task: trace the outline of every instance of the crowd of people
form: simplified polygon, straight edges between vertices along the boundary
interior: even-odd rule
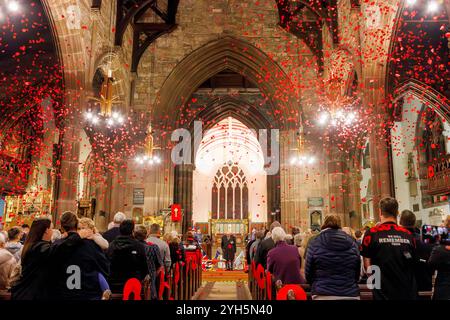
[[[450,300],[450,244],[446,238],[439,239],[434,243],[425,241],[416,226],[416,218],[413,212],[404,209],[398,218],[398,202],[392,198],[385,198],[380,201],[380,222],[374,227],[356,231],[343,226],[338,214],[326,216],[319,232],[301,232],[300,228],[293,228],[291,234],[287,234],[278,221],[273,222],[268,230],[253,231],[246,243],[246,264],[260,266],[272,274],[274,282],[285,284],[309,284],[313,300],[360,300],[360,284],[366,284],[372,289],[374,300],[416,300],[420,291],[433,291],[433,299]],[[107,289],[120,294],[126,282],[132,278],[149,281],[151,299],[158,299],[157,289],[159,276],[170,272],[176,264],[185,262],[187,251],[201,250],[201,234],[190,231],[186,234],[183,241],[175,230],[163,235],[159,224],[153,224],[149,227],[136,224],[119,211],[106,232],[100,234],[90,218],[79,218],[73,212],[64,212],[60,218],[60,230],[54,228],[51,217],[41,217],[34,220],[31,226],[14,227],[5,232],[0,232],[0,290],[9,290],[13,300],[40,300],[53,299],[76,300],[99,300]],[[227,233],[221,240],[226,269],[232,270],[234,256],[236,252],[236,237]],[[450,229],[450,215],[445,220],[443,228]]]
[[[393,198],[385,198],[380,201],[380,222],[374,227],[355,231],[347,227],[343,227],[339,215],[328,215],[324,220],[320,232],[301,232],[300,228],[294,227],[291,234],[287,234],[278,221],[272,223],[269,230],[254,231],[250,236],[246,246],[247,265],[260,265],[271,273],[274,283],[280,280],[282,284],[310,284],[312,300],[360,300],[360,284],[367,284],[372,291],[374,300],[413,300],[418,298],[420,291],[433,291],[433,300],[450,300],[450,244],[446,238],[438,239],[435,243],[425,242],[416,226],[416,218],[414,213],[408,210],[402,211],[398,221],[398,201]],[[443,227],[450,230],[450,216],[447,216]]]
[[[133,277],[141,281],[149,279],[151,299],[158,300],[157,285],[162,271],[166,276],[177,263],[185,263],[185,252],[198,249],[199,245],[191,231],[185,236],[186,240],[182,241],[180,236],[175,230],[162,236],[160,224],[153,224],[148,228],[143,225],[137,225],[120,212],[116,213],[108,230],[101,235],[96,228],[93,220],[86,218],[79,219],[73,212],[64,212],[60,219],[60,230],[54,228],[51,217],[40,217],[34,220],[31,226],[14,227],[5,232],[0,232],[0,290],[11,291],[11,300],[100,300],[105,292],[122,293],[125,283]]]

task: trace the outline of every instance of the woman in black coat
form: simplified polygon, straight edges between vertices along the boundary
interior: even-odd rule
[[[22,270],[20,279],[14,284],[11,290],[12,296],[12,300],[45,300],[49,298],[48,286],[49,282],[49,276],[51,249],[51,245],[50,241],[52,236],[53,229],[51,220],[47,218],[33,220],[30,230],[23,247],[21,258],[21,262]]]
[[[433,248],[431,255],[428,261],[428,263],[433,270],[437,270],[437,276],[435,281],[435,285],[433,297],[434,300],[450,300],[450,245],[444,243]]]

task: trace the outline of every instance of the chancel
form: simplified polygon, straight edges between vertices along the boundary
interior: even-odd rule
[[[27,300],[123,300],[414,300],[449,299],[450,157],[449,55],[450,41],[449,0],[379,0],[372,2],[353,0],[296,1],[292,0],[214,0],[190,1],[168,0],[0,0],[0,299]],[[210,316],[214,310],[185,304],[176,311],[180,315]],[[70,275],[81,285],[70,291],[63,285]],[[81,279],[67,272],[77,264]]]

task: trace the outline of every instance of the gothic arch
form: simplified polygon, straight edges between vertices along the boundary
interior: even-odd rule
[[[153,116],[156,125],[159,121],[163,126],[175,123],[179,117],[180,109],[187,101],[193,92],[205,81],[222,70],[229,69],[243,75],[259,86],[262,93],[272,104],[274,109],[282,110],[285,115],[281,120],[285,125],[296,124],[299,101],[289,90],[292,86],[291,80],[275,61],[253,45],[240,39],[227,36],[211,42],[192,52],[177,65],[165,81],[156,99]]]

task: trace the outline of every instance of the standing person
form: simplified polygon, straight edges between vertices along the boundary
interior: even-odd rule
[[[414,268],[415,276],[417,283],[417,291],[432,291],[432,279],[433,273],[431,269],[427,263],[430,257],[433,245],[424,243],[421,238],[420,230],[416,226],[416,216],[412,211],[408,210],[403,210],[400,217],[400,225],[409,231],[412,235],[415,240],[416,246],[416,260]]]
[[[358,283],[361,263],[358,247],[354,239],[341,229],[341,221],[338,215],[328,215],[321,227],[321,232],[310,242],[307,253],[305,271],[306,279],[311,286],[311,292],[313,300],[360,300]]]
[[[151,299],[155,301],[158,297],[156,287],[156,280],[159,273],[163,271],[164,267],[163,262],[158,246],[154,244],[149,244],[145,241],[148,233],[146,227],[143,225],[136,225],[135,228],[134,235],[137,240],[144,245],[147,261],[150,279],[151,293]]]
[[[99,280],[99,274],[106,278],[109,274],[109,262],[101,249],[94,240],[88,239],[93,237],[93,232],[91,228],[79,227],[79,220],[75,213],[68,211],[62,214],[60,221],[62,230],[68,235],[65,238],[55,241],[52,247],[53,251],[52,256],[52,279],[54,283],[53,299],[60,300],[100,300],[103,293]],[[72,280],[72,286],[69,285],[71,276],[75,274],[76,271],[80,277],[78,283]]]
[[[8,241],[5,247],[11,254],[13,254],[17,262],[19,262],[23,245],[20,241],[21,241],[22,233],[21,229],[18,227],[14,227],[8,230]]]
[[[185,262],[185,249],[177,232],[178,231],[172,231],[170,234],[169,243],[168,241],[171,257],[171,262],[172,266],[177,263]]]
[[[284,284],[298,284],[305,283],[300,274],[301,264],[301,258],[296,247],[288,244],[285,240],[287,235],[281,227],[275,227],[272,231],[272,238],[275,244],[274,248],[268,252],[267,261],[267,270],[273,274],[275,281],[280,280]]]
[[[236,237],[229,232],[227,234],[222,236],[222,240],[221,245],[223,256],[226,262],[226,270],[231,271],[233,270],[233,264],[235,256],[236,250]]]
[[[26,240],[26,238],[28,235],[30,231],[30,226],[28,224],[24,224],[21,226],[22,232],[22,233],[20,241],[23,245],[24,244]]]
[[[260,264],[262,265],[264,269],[266,269],[267,261],[267,255],[269,251],[273,248],[274,248],[275,244],[271,236],[270,236],[271,231],[276,227],[281,227],[281,225],[278,221],[274,221],[271,225],[270,227],[270,231],[265,236],[270,235],[269,236],[264,239],[258,246],[255,256],[255,261],[256,265]]]
[[[160,239],[161,235],[161,228],[159,224],[155,223],[150,226],[149,237],[147,238],[147,242],[149,243],[156,244],[158,247],[163,258],[163,262],[165,267],[165,271],[168,272],[170,269],[171,265],[171,261],[170,250],[168,245],[169,244],[164,241]]]
[[[41,217],[34,220],[32,224],[22,250],[21,261],[22,270],[20,279],[13,286],[11,290],[12,296],[12,300],[45,300],[49,298],[49,274],[51,246],[50,241],[52,236],[53,228],[50,218],[46,217]]]
[[[119,229],[120,225],[126,218],[125,214],[121,212],[118,212],[114,215],[112,227],[107,230],[107,231],[103,233],[103,238],[107,240],[110,243],[114,240],[119,236],[120,236],[120,231]]]
[[[437,270],[437,276],[435,282],[434,292],[433,296],[433,300],[450,300],[450,239],[446,239],[440,238],[440,244],[434,247],[430,256],[428,263],[432,270]],[[450,228],[450,214],[446,219],[445,226],[449,232]]]
[[[257,230],[255,236],[255,240],[251,245],[249,249],[249,259],[248,264],[251,264],[251,261],[255,259],[256,252],[259,245],[263,240],[265,235],[263,230]]]
[[[17,262],[13,254],[12,254],[7,250],[5,248],[6,243],[6,239],[2,233],[0,233],[0,290],[5,290],[10,288],[10,282],[13,275],[13,272],[17,264]]]
[[[120,235],[110,243],[107,254],[111,264],[111,270],[109,279],[109,283],[112,291],[121,293],[126,282],[131,278],[137,278],[142,282],[149,272],[147,261],[147,257],[144,244],[133,237],[133,233],[135,229],[135,225],[133,220],[129,219],[123,221],[119,226]]]
[[[364,235],[361,254],[364,258],[364,264],[366,270],[373,265],[378,267],[380,272],[381,281],[379,289],[374,288],[373,293],[374,300],[411,300],[417,298],[417,288],[414,271],[415,261],[415,240],[410,231],[397,225],[398,203],[396,199],[388,197],[380,200],[379,206],[380,224],[368,230]]]

